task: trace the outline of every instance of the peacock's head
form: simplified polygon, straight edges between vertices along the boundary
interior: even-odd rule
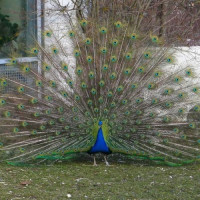
[[[99,121],[98,125],[101,126],[102,126],[103,122],[101,121]]]

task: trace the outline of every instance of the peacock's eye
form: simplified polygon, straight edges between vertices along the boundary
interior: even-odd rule
[[[70,31],[69,34],[70,37],[74,37],[75,35],[76,34],[72,31]]]
[[[157,38],[155,37],[152,38],[153,41],[157,41]]]
[[[142,68],[138,68],[140,69],[137,71],[142,72],[143,72],[143,69]]]

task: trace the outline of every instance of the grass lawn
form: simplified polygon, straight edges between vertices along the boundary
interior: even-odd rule
[[[114,156],[109,159],[111,166],[107,167],[105,165],[102,161],[102,157],[98,158],[97,161],[99,165],[96,167],[92,166],[92,158],[86,156],[84,157],[79,157],[72,160],[52,165],[47,163],[43,165],[35,167],[19,167],[1,164],[0,167],[0,200],[15,200],[19,199],[36,200],[60,200],[71,199],[80,200],[84,199],[115,200],[181,200],[200,200],[200,165],[190,165],[182,167],[172,167],[153,165],[139,161],[123,160],[125,159]]]

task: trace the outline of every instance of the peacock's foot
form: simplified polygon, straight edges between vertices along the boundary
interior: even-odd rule
[[[106,164],[106,166],[110,166],[111,165],[107,162],[105,162]]]
[[[94,157],[94,162],[93,166],[97,166],[96,160],[94,155],[93,159]]]
[[[106,166],[110,166],[110,165],[107,160],[107,156],[105,154],[104,158]]]

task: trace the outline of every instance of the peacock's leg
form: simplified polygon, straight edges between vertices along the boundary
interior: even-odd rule
[[[106,166],[110,166],[107,160],[107,156],[105,155],[104,154],[104,158],[106,165]]]
[[[93,156],[94,158],[94,162],[93,166],[97,166],[96,159],[95,160],[95,155]]]

